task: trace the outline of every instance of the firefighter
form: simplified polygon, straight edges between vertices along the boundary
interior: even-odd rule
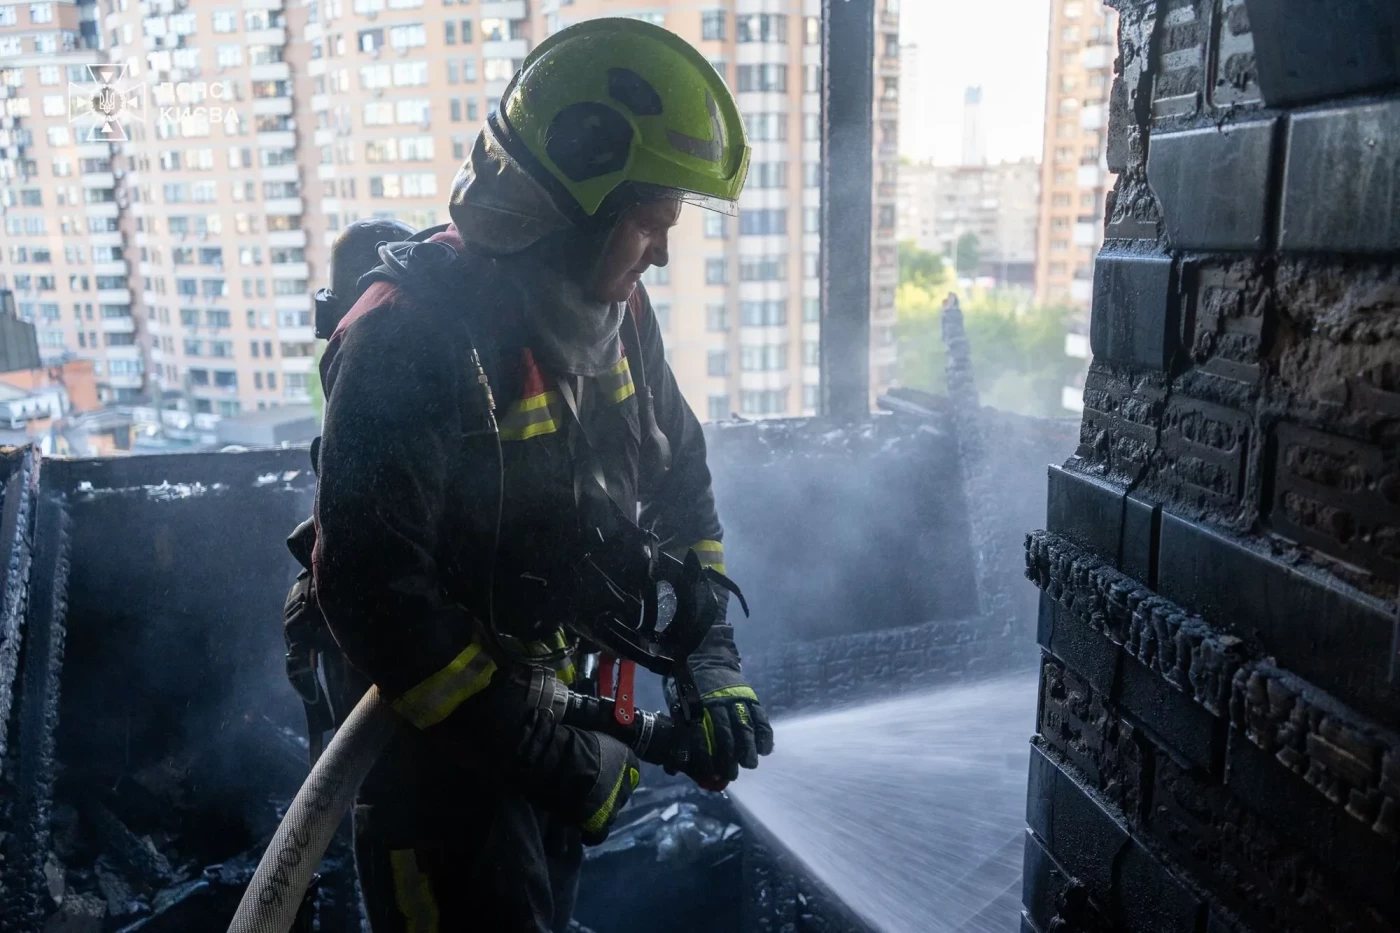
[[[600,842],[638,781],[638,760],[610,737],[561,725],[528,706],[518,673],[543,664],[578,686],[580,658],[590,649],[572,623],[588,617],[590,595],[578,587],[580,555],[603,538],[601,513],[651,529],[668,552],[723,570],[723,552],[701,428],[666,364],[659,325],[639,277],[668,261],[668,235],[686,202],[732,214],[746,174],[749,148],[734,98],[708,61],[676,35],[634,19],[597,19],[566,28],[536,47],[506,91],[452,185],[449,227],[430,240],[461,262],[453,289],[419,287],[414,258],[372,284],[337,325],[320,363],[326,401],[315,514],[314,589],[340,654],[326,661],[332,704],[341,718],[372,681],[407,721],[364,785],[355,811],[357,867],[374,933],[475,930],[497,933],[548,933],[568,927],[584,845]],[[721,618],[689,662],[705,711],[685,773],[709,785],[733,779],[773,748],[768,719],[742,673],[730,626]],[[497,404],[498,434],[483,430],[473,350],[478,350]]]

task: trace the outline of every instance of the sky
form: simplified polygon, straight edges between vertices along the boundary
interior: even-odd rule
[[[1041,156],[1049,13],[1049,0],[904,0],[900,14],[901,43],[916,43],[919,49],[924,120],[920,126],[901,128],[901,153],[912,158],[932,158],[941,164],[960,161],[963,118],[963,97],[966,86],[982,85],[983,124],[987,157],[991,162]],[[910,89],[901,85],[901,96]]]

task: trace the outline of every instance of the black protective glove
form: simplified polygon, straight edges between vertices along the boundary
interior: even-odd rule
[[[716,777],[728,781],[736,780],[740,767],[754,770],[758,765],[758,757],[771,754],[775,738],[768,718],[752,688],[744,683],[712,691],[702,697],[704,708],[702,727],[708,739],[710,763]]]
[[[666,766],[667,773],[685,773],[707,790],[720,790],[729,782],[737,778],[740,767],[751,769],[758,767],[758,758],[772,753],[774,741],[773,729],[752,688],[742,682],[731,686],[714,689],[702,696],[703,712],[700,721],[690,724],[688,733],[679,739],[685,758]],[[665,686],[668,703],[674,703],[674,686],[668,681]]]

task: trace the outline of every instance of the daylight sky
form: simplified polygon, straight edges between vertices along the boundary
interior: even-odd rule
[[[901,137],[908,137],[908,146],[901,145],[902,153],[914,158],[931,158],[944,163],[957,163],[961,150],[963,96],[966,86],[980,84],[983,89],[983,121],[988,161],[1012,160],[1026,156],[1041,157],[1049,0],[906,0],[901,5],[901,42],[918,44],[921,67],[920,89],[926,116],[921,126],[901,127]]]

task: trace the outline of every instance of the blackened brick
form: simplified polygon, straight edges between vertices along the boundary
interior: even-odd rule
[[[1047,510],[1047,530],[1061,535],[1116,566],[1122,525],[1123,490],[1111,483],[1057,466],[1049,467],[1049,480]]]
[[[1052,603],[1055,619],[1049,649],[1072,669],[1087,680],[1092,688],[1107,697],[1112,691],[1123,653],[1119,647],[1103,633],[1092,629],[1073,613],[1066,611],[1061,605]]]
[[[1155,562],[1157,550],[1161,508],[1130,494],[1125,501],[1119,570],[1146,586],[1156,587],[1156,571]]]
[[[1271,106],[1291,105],[1400,83],[1400,5],[1391,0],[1246,0],[1263,100]]]
[[[1044,756],[1053,772],[1042,774],[1038,778],[1049,783],[1048,833],[1042,835],[1057,861],[1076,878],[1081,881],[1092,896],[1107,897],[1113,882],[1113,866],[1117,855],[1129,838],[1126,828],[1089,792],[1038,749],[1031,754]]]
[[[1094,281],[1090,327],[1091,348],[1096,358],[1163,371],[1180,344],[1178,329],[1178,305],[1173,292],[1173,270],[1171,256],[1157,254],[1120,253],[1105,251],[1100,253],[1094,264]]]
[[[1193,766],[1209,773],[1218,773],[1221,766],[1226,725],[1189,697],[1172,686],[1157,672],[1149,669],[1134,658],[1128,656],[1123,663],[1114,698],[1115,704],[1147,727],[1156,738]]]
[[[1400,101],[1393,101],[1293,115],[1289,126],[1279,241],[1280,249],[1337,252],[1400,252]]]
[[[1048,852],[1042,839],[1028,832],[1023,857],[1023,875],[1022,902],[1035,926],[1046,931],[1056,913],[1056,905],[1063,891],[1071,880],[1064,870]]]
[[[1123,929],[1139,933],[1197,933],[1203,924],[1204,907],[1201,901],[1157,859],[1136,841],[1132,841],[1121,854],[1117,868],[1117,883],[1115,889],[1115,914]]]
[[[1153,135],[1148,158],[1148,179],[1163,214],[1165,234],[1172,249],[1266,250],[1271,168],[1276,119]]]
[[[1396,624],[1393,610],[1380,601],[1333,581],[1316,578],[1198,524],[1165,512],[1162,517],[1157,592],[1200,613],[1209,624],[1258,645],[1264,653],[1275,656],[1280,666],[1302,677],[1355,708],[1379,716],[1393,715],[1397,701],[1388,684]]]

